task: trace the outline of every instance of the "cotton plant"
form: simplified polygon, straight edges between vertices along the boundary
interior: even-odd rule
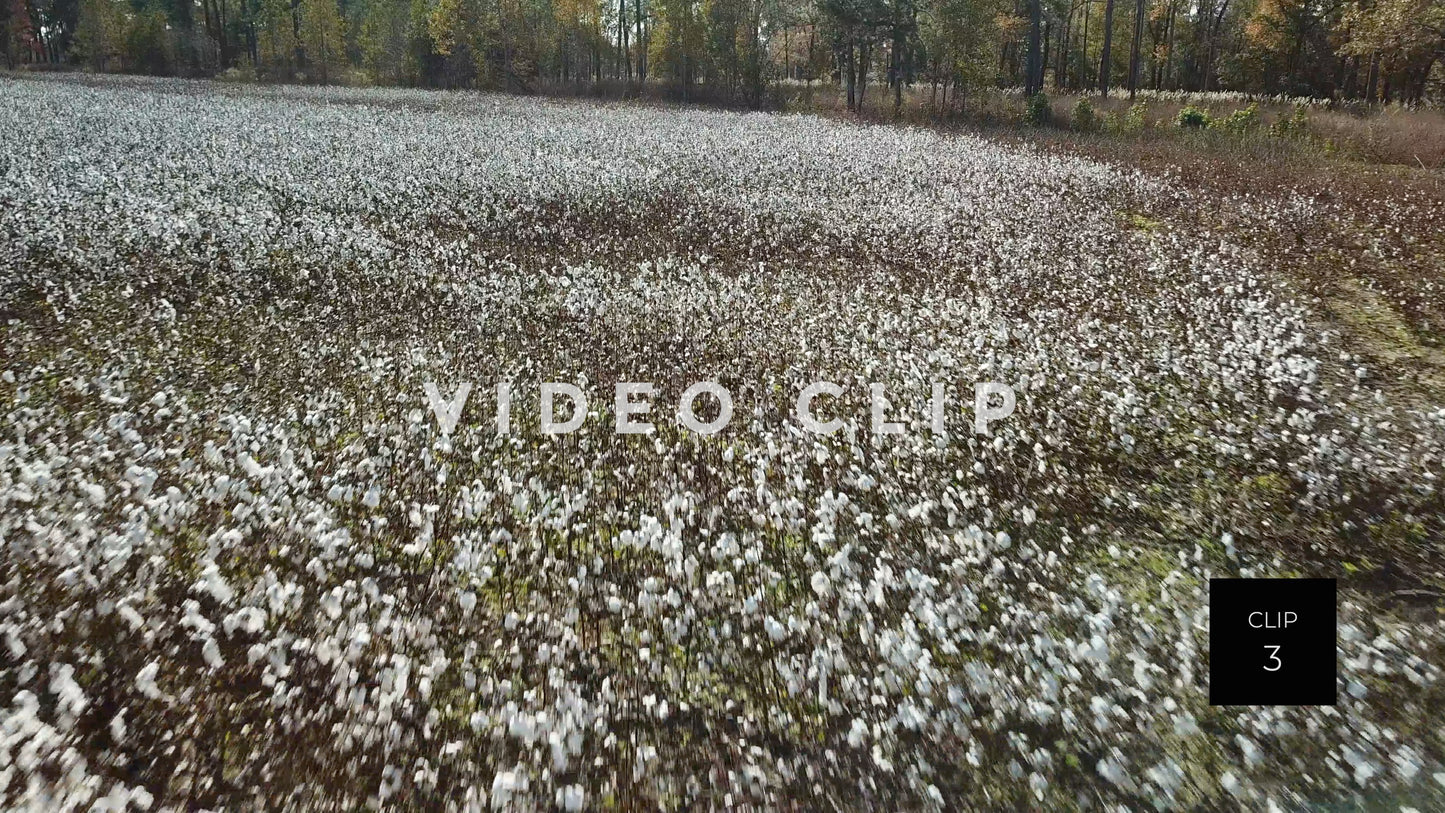
[[[1226,235],[1124,229],[1120,213],[1188,203],[1187,193],[1113,165],[911,129],[857,129],[825,119],[588,105],[393,89],[213,88],[178,81],[96,78],[91,83],[3,80],[0,305],[7,318],[0,389],[0,652],[0,799],[13,809],[206,807],[448,809],[827,804],[917,807],[1282,805],[1418,785],[1439,769],[1429,731],[1404,725],[1439,702],[1440,621],[1341,603],[1341,706],[1331,709],[1209,708],[1206,690],[1207,578],[1321,567],[1308,549],[1358,545],[1371,522],[1437,532],[1445,407],[1397,402],[1255,253]],[[680,393],[697,380],[724,384],[736,404],[730,426],[712,437],[687,431],[674,415]],[[571,382],[588,400],[575,433],[542,432],[540,383]],[[615,384],[653,382],[650,434],[615,434]],[[1006,382],[1018,397],[1014,415],[975,433],[972,393],[976,381]],[[819,402],[839,430],[815,435],[794,414],[799,389],[835,381],[844,394]],[[1250,210],[1262,223],[1320,216],[1325,203],[1304,199]],[[447,398],[473,384],[450,434],[431,415],[426,385]],[[902,432],[874,434],[873,384]],[[944,432],[933,431],[933,385],[944,391]],[[501,383],[513,394],[505,433],[498,432]]]

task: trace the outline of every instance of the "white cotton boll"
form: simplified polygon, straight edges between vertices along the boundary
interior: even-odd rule
[[[110,792],[103,798],[98,799],[94,802],[93,811],[108,813],[125,813],[131,799],[131,794],[122,782],[116,782],[111,788]]]
[[[511,717],[508,724],[509,735],[530,745],[534,742],[538,735],[537,720],[529,714],[516,714]]]
[[[772,616],[765,617],[764,624],[765,630],[772,641],[776,643],[781,641],[787,636],[787,630],[785,626]]]
[[[886,773],[891,773],[893,770],[893,766],[890,760],[885,757],[879,745],[875,743],[872,749],[872,756],[874,763],[878,768]]]
[[[825,598],[830,594],[831,584],[829,577],[821,571],[814,573],[811,579],[811,587],[815,594],[820,598]]]
[[[156,680],[159,669],[159,662],[152,662],[141,669],[137,674],[135,682],[138,689],[144,696],[157,700],[163,696],[158,687]]]
[[[1173,728],[1176,736],[1185,737],[1200,733],[1200,729],[1193,715],[1187,712],[1173,716]]]
[[[500,772],[494,776],[491,791],[491,803],[494,809],[503,809],[511,807],[514,794],[525,792],[530,784],[528,778],[520,772],[520,766],[511,770]]]
[[[1078,652],[1081,658],[1092,660],[1102,663],[1107,663],[1109,659],[1109,649],[1106,641],[1102,636],[1094,635],[1086,642],[1080,642]]]
[[[579,785],[573,784],[558,790],[560,798],[560,806],[569,813],[582,810],[585,804],[586,796],[584,789]]]
[[[1097,764],[1096,769],[1099,775],[1110,782],[1116,785],[1123,785],[1127,779],[1127,775],[1123,768],[1109,758],[1105,758],[1100,760]]]
[[[208,638],[203,642],[202,649],[202,656],[208,666],[213,670],[221,667],[224,664],[219,647],[214,638]]]
[[[82,714],[89,704],[81,687],[74,679],[74,666],[67,664],[61,664],[52,667],[50,681],[50,691],[57,697],[57,707],[67,727]]]
[[[223,605],[229,604],[234,596],[234,591],[221,574],[219,567],[215,562],[210,562],[203,569],[199,579],[191,588],[192,592],[208,593],[218,602]]]
[[[151,469],[132,465],[126,470],[126,478],[136,485],[136,493],[142,497],[147,497],[158,477],[158,473]]]
[[[1365,761],[1355,766],[1353,777],[1355,783],[1363,787],[1378,773],[1378,768],[1373,762]]]
[[[1407,747],[1402,752],[1392,755],[1392,760],[1395,765],[1396,774],[1406,783],[1412,782],[1422,766],[1418,759]]]
[[[1048,781],[1040,773],[1034,772],[1029,775],[1028,781],[1030,788],[1034,794],[1037,800],[1042,801],[1046,790],[1048,786]]]
[[[365,493],[362,499],[363,506],[373,510],[379,506],[381,498],[381,490],[379,485],[372,485]]]
[[[1254,741],[1241,734],[1236,736],[1236,742],[1240,747],[1247,767],[1254,767],[1263,761],[1264,756],[1262,751]]]
[[[5,636],[7,648],[13,660],[19,662],[24,656],[28,649],[22,640],[15,633],[15,629],[13,627],[5,629]]]
[[[96,507],[103,507],[106,501],[106,493],[103,487],[94,483],[88,483],[81,486],[88,501]]]
[[[850,729],[847,735],[847,740],[850,746],[854,748],[861,748],[868,734],[868,726],[863,720],[855,718],[852,722]]]
[[[117,607],[117,613],[127,624],[133,630],[139,630],[145,626],[145,621],[143,616],[136,610],[128,604],[122,604]]]
[[[246,634],[256,634],[265,628],[266,613],[257,607],[245,607],[226,616],[222,622],[222,627],[227,635],[232,635],[238,630]]]
[[[994,549],[997,551],[1004,551],[1009,549],[1013,543],[1011,537],[1007,532],[1000,531],[995,534],[994,541]]]
[[[616,596],[609,596],[607,600],[607,607],[609,611],[614,614],[617,614],[621,612],[623,608],[623,604],[620,598]]]
[[[476,607],[477,602],[477,598],[474,592],[470,591],[463,591],[459,596],[459,603],[464,614],[470,615]]]
[[[243,452],[238,456],[237,461],[248,477],[259,480],[265,478],[274,469],[271,467],[262,467],[249,453]]]

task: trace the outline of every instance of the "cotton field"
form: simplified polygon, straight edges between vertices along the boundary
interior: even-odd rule
[[[1196,203],[1160,176],[970,137],[813,118],[555,102],[469,93],[245,87],[155,80],[0,79],[0,808],[25,810],[356,809],[1298,809],[1335,802],[1372,810],[1445,806],[1445,616],[1439,612],[1445,407],[1355,346],[1237,229],[1174,228],[1166,214]],[[1340,576],[1337,706],[1211,707],[1208,700],[1209,577]],[[708,380],[730,391],[735,414],[718,434],[688,432],[674,415],[683,389]],[[541,383],[570,382],[587,395],[586,420],[570,435],[540,431]],[[616,434],[612,393],[617,382],[652,382],[649,434]],[[1312,198],[1258,196],[1240,207],[1260,227],[1324,214]],[[1007,383],[1017,406],[985,436],[973,433],[974,385]],[[815,381],[837,382],[844,395],[816,402],[842,431],[811,434],[794,413],[798,392]],[[455,430],[444,435],[425,395],[428,383],[445,397],[474,382]],[[903,433],[873,434],[871,383]],[[929,431],[933,383],[948,395],[945,434]],[[497,384],[510,385],[509,432],[497,432]]]

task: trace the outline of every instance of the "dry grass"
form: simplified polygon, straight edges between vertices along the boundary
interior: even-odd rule
[[[1212,118],[1221,119],[1250,105],[1242,100],[1140,99],[1136,123],[1131,126],[1124,123],[1132,103],[1126,91],[1104,99],[1096,95],[1049,95],[1053,129],[1072,129],[1075,107],[1085,97],[1102,123],[1095,136],[1124,141],[1137,149],[1142,141],[1184,140],[1191,150],[1202,148],[1212,152],[1244,153],[1250,158],[1340,156],[1363,163],[1404,165],[1432,170],[1445,169],[1445,112],[1435,109],[1384,108],[1370,109],[1346,105],[1311,105],[1305,112],[1306,130],[1289,139],[1267,137],[1270,127],[1295,115],[1294,105],[1276,102],[1259,103],[1260,131],[1251,134],[1211,133],[1204,139],[1197,133],[1182,132],[1174,125],[1180,111],[1188,104],[1205,109]],[[1024,101],[1018,94],[989,90],[968,94],[960,104],[941,105],[942,96],[926,84],[905,90],[900,108],[895,112],[893,94],[883,85],[870,85],[865,92],[861,114],[848,112],[845,93],[834,85],[788,86],[779,91],[785,109],[833,115],[857,115],[864,119],[886,121],[900,120],[917,124],[957,124],[985,128],[1018,127],[1024,124]]]
[[[1369,115],[1358,115],[1342,111],[1323,111],[1313,114],[1310,119],[1312,129],[1330,141],[1356,146],[1370,160],[1382,163],[1413,165],[1438,170],[1445,168],[1445,112],[1438,110],[1414,110],[1392,108]]]

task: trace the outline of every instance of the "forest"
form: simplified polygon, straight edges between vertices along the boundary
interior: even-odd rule
[[[928,89],[931,99],[966,104],[970,89],[1000,87],[1105,94],[1143,89],[1187,92],[1236,91],[1248,94],[1414,104],[1440,99],[1445,80],[1445,0],[999,0],[230,0],[0,0],[5,66],[302,83],[501,89],[524,92],[563,88],[621,93],[651,86],[678,98],[763,107],[784,88],[826,83],[844,90],[851,110],[875,87],[901,102],[904,87]]]

